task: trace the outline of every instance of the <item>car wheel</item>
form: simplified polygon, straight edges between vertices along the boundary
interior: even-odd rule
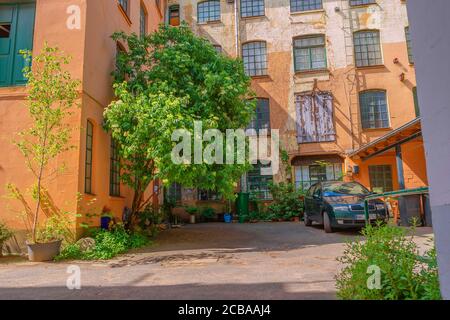
[[[305,226],[312,226],[312,220],[310,219],[309,218],[307,213],[305,211],[304,216],[304,222]]]
[[[329,216],[325,211],[323,214],[324,230],[327,233],[333,233],[333,229],[331,225],[331,222]]]

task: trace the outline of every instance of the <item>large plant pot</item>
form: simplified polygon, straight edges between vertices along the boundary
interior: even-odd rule
[[[62,241],[61,240],[48,243],[39,243],[33,244],[27,243],[28,255],[29,260],[35,262],[39,262],[52,261],[60,252],[61,245]]]
[[[196,216],[195,215],[191,215],[190,218],[190,222],[191,224],[195,224],[196,222]]]

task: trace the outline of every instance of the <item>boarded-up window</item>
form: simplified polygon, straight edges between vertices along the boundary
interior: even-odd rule
[[[323,142],[334,141],[336,134],[333,119],[333,99],[331,93],[319,93],[297,95],[296,99],[297,121],[297,129],[298,143]]]

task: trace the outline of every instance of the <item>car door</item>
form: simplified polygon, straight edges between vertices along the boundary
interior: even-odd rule
[[[322,222],[322,214],[321,216],[322,210],[323,201],[322,194],[322,190],[321,185],[319,182],[317,185],[316,183],[312,196],[312,206],[311,210],[312,214],[314,220],[318,222]]]

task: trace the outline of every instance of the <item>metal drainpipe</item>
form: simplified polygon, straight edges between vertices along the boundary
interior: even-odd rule
[[[239,57],[239,26],[238,7],[238,1],[240,0],[235,0],[234,3],[234,9],[235,27],[235,31],[236,57]]]

